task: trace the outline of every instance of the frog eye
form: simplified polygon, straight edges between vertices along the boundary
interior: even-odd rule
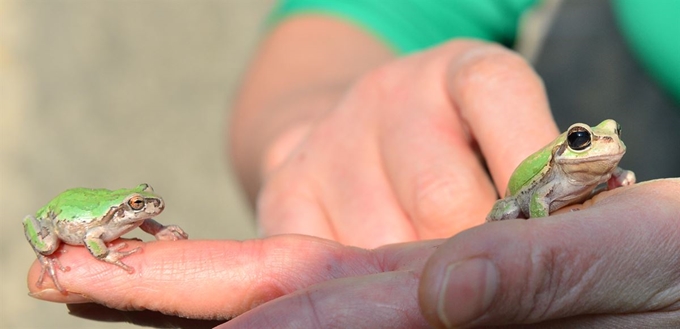
[[[591,145],[591,135],[589,131],[585,128],[581,126],[573,126],[569,131],[567,135],[567,139],[568,145],[572,150],[578,151],[583,150],[587,148]]]
[[[129,199],[128,204],[132,210],[138,210],[142,209],[145,205],[145,198],[139,195],[136,195]]]
[[[145,183],[141,184],[136,188],[138,189],[145,192],[154,192],[153,188],[149,185]]]
[[[622,131],[620,124],[617,123],[617,127],[615,131],[615,132],[620,139]]]

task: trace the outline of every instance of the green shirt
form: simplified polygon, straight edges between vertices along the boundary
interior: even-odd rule
[[[308,13],[320,13],[335,16],[352,22],[379,38],[399,54],[406,54],[428,48],[454,38],[466,37],[498,42],[511,47],[516,37],[518,24],[523,13],[539,1],[533,0],[283,0],[278,5],[271,17],[270,23],[274,24],[284,18],[292,15]],[[680,0],[618,0],[612,2],[622,30],[634,52],[651,75],[680,103]]]
[[[425,49],[454,38],[464,37],[495,41],[511,47],[517,32],[518,20],[527,8],[534,4],[536,0],[360,0],[287,0],[279,3],[272,17],[274,22],[291,15],[309,13],[323,13],[351,21],[378,37],[400,54],[404,54]]]

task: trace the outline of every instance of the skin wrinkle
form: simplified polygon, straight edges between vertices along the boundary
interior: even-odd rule
[[[323,328],[324,326],[319,315],[319,311],[316,306],[316,304],[310,294],[314,291],[310,289],[307,289],[303,292],[304,300],[310,307],[304,309],[310,310],[313,316],[314,326],[311,326],[311,328]]]
[[[489,45],[485,47],[472,49],[461,56],[461,61],[452,66],[453,76],[450,89],[455,91],[455,99],[466,99],[477,95],[477,90],[483,90],[496,89],[492,86],[506,86],[522,87],[527,84],[527,80],[523,79],[526,71],[533,72],[526,62],[519,56],[500,49],[494,45]],[[461,114],[465,122],[470,122],[469,118],[463,112]],[[532,82],[525,88],[535,89]],[[476,103],[468,100],[462,102],[472,104]],[[494,50],[489,52],[490,48]],[[480,89],[478,86],[484,86]]]
[[[402,75],[394,77],[391,71],[385,69],[385,73],[380,72],[370,77],[369,81],[376,82],[372,88],[386,95],[409,95],[405,92],[400,92],[401,89],[405,89],[408,83],[404,83]],[[378,132],[376,146],[383,145],[385,140],[384,136],[390,136],[393,134],[390,130],[399,129],[403,126],[402,120],[388,120],[392,123],[381,127]],[[417,209],[414,211],[408,211],[403,207],[399,207],[400,212],[410,225],[410,229],[413,233],[415,237],[421,237],[422,232],[416,230],[416,221],[419,217],[423,217]],[[389,154],[385,153],[386,147],[377,148],[377,153],[382,154],[380,165],[385,169],[381,172],[385,175],[390,172],[390,168],[386,166],[385,159],[389,159]],[[396,185],[386,175],[384,181],[391,187],[392,194],[390,195],[392,200],[398,201],[399,197],[393,192],[398,190]],[[417,60],[422,63],[421,55],[413,58],[405,58],[400,63],[404,61],[412,61]],[[398,98],[390,97],[393,102],[406,101]],[[411,202],[411,204],[420,204],[417,202]],[[389,115],[386,119],[392,119]],[[415,195],[419,195],[416,191]],[[382,115],[382,112],[377,113]],[[399,204],[397,201],[395,204]]]
[[[424,321],[417,308],[415,308],[416,312],[410,312],[408,309],[415,310],[406,305],[393,306],[389,303],[382,303],[383,308],[387,308],[398,311],[399,313],[403,314],[403,319],[410,325],[407,327],[414,327],[422,325]],[[411,291],[411,295],[407,297],[404,295],[404,300],[413,301],[417,306],[418,294],[418,283],[420,279],[420,272],[408,269],[410,270],[402,270],[393,272],[394,275],[401,276],[405,275],[409,276],[404,280],[412,282],[412,284],[404,284],[414,287]]]
[[[250,302],[239,309],[232,310],[234,314],[229,315],[231,316],[248,310],[254,308],[262,303],[272,296],[281,296],[287,292],[280,287],[274,284],[273,278],[278,276],[269,276],[270,280],[262,280],[265,282],[260,285],[251,285],[249,291],[245,296],[252,296],[249,301]],[[254,260],[255,259],[262,259],[266,262],[268,254],[265,253],[264,245],[261,240],[255,240],[247,246],[252,250]],[[261,278],[266,277],[265,272],[266,267],[262,266],[259,271],[254,271],[253,277]],[[262,293],[261,286],[268,286],[266,293]],[[241,248],[246,247],[245,243],[240,243]],[[251,248],[254,243],[255,248]],[[251,292],[253,291],[259,291],[257,292]]]
[[[458,64],[449,68],[453,72],[450,87],[454,102],[470,105],[474,109],[480,110],[461,113],[462,119],[468,126],[475,126],[474,123],[484,122],[482,116],[495,115],[492,108],[489,112],[489,101],[483,97],[479,97],[480,91],[505,90],[504,98],[510,95],[544,95],[543,83],[523,58],[509,53],[497,46],[489,45],[468,52],[462,56]],[[501,193],[505,191],[504,187],[511,172],[506,170],[499,171],[499,162],[520,161],[514,154],[508,154],[510,150],[496,154],[487,148],[495,143],[484,136],[494,136],[494,132],[477,127],[479,131],[471,132],[480,139],[479,144],[482,153],[488,156],[487,163]],[[521,104],[522,112],[532,108],[547,108],[547,100],[541,97],[530,97],[528,103]],[[521,131],[525,134],[532,131],[544,132],[546,128],[526,128]],[[508,131],[509,137],[519,138],[517,131]],[[506,106],[521,106],[510,99]],[[524,152],[521,146],[512,152],[521,154]],[[512,126],[512,122],[508,122],[507,126]],[[508,92],[508,85],[513,89]],[[552,126],[546,129],[551,130]],[[460,107],[458,103],[455,107]],[[500,111],[496,106],[496,111]]]
[[[414,195],[416,202],[415,217],[423,219],[428,218],[444,218],[443,214],[447,213],[452,214],[452,210],[447,209],[451,207],[440,207],[445,204],[445,200],[449,200],[453,198],[460,192],[458,186],[470,186],[472,185],[463,183],[459,185],[452,177],[444,178],[440,176],[425,175],[421,173],[417,177],[416,189]],[[426,223],[428,221],[420,220],[420,222]],[[456,177],[462,180],[462,176]],[[434,228],[425,227],[430,230]],[[440,211],[446,209],[449,211]]]
[[[660,304],[660,301],[677,300],[680,305],[680,284],[673,285],[673,282],[680,282],[680,270],[673,271],[673,265],[668,267],[660,268],[655,267],[649,268],[647,279],[658,281],[667,281],[672,285],[664,287],[657,284],[648,286],[659,286],[642,304],[648,306],[647,310],[672,308],[672,305],[666,305]],[[680,268],[680,253],[673,251],[680,247],[677,243],[673,243],[673,235],[678,233],[672,233],[673,226],[670,230],[660,230],[660,234],[664,234],[662,239],[657,240],[658,244],[655,253],[651,253],[648,257],[644,257],[645,260],[652,258],[656,255],[675,255],[675,259],[669,263],[678,265],[674,268]],[[675,298],[668,298],[674,294],[679,296]],[[637,269],[641,266],[635,266]],[[665,280],[661,278],[670,278]]]
[[[282,132],[264,149],[262,157],[262,163],[259,169],[259,175],[258,179],[264,184],[274,175],[278,172],[283,164],[292,161],[291,156],[296,154],[302,143],[309,135],[311,131],[312,119],[302,120],[297,124],[292,125]],[[263,190],[258,188],[257,194],[258,198]],[[256,206],[259,198],[254,199]]]
[[[544,318],[547,313],[552,309],[557,293],[556,289],[551,288],[556,285],[559,286],[559,283],[563,277],[561,272],[557,273],[553,270],[560,267],[555,266],[557,262],[555,260],[557,257],[552,249],[548,249],[549,257],[541,256],[546,253],[541,251],[540,255],[533,246],[532,239],[529,239],[531,245],[530,249],[532,250],[531,257],[532,264],[543,267],[539,270],[533,266],[529,267],[532,272],[529,276],[531,278],[535,277],[534,273],[538,272],[549,274],[542,276],[545,278],[539,282],[541,282],[535,295],[534,296],[532,308],[528,311],[527,318]],[[541,304],[541,299],[545,299],[547,304],[539,309],[537,306]],[[532,315],[538,313],[538,316]]]
[[[380,248],[372,250],[369,254],[370,254],[372,259],[373,259],[373,263],[377,264],[377,270],[381,272],[384,272],[392,270],[393,263],[392,262],[388,262],[388,253],[384,252],[382,252]],[[392,266],[387,266],[389,265],[387,264],[392,265]]]
[[[646,261],[639,261],[636,263],[644,263],[642,264],[636,264],[634,268],[648,268],[645,287],[656,287],[656,289],[647,292],[647,297],[642,300],[637,301],[635,303],[645,307],[636,307],[636,311],[643,312],[658,309],[667,305],[661,305],[654,300],[672,300],[665,297],[664,296],[671,287],[665,286],[659,284],[668,280],[662,279],[671,274],[667,269],[645,266]],[[667,252],[662,251],[664,248],[660,248],[655,251],[661,254],[667,254]],[[650,257],[642,257],[646,260],[655,256],[653,253],[648,253]],[[669,280],[669,282],[678,282],[677,278],[676,280]]]
[[[486,164],[482,154],[481,149],[473,132],[470,128],[470,124],[466,115],[460,111],[461,108],[450,90],[455,90],[455,87],[450,87],[456,83],[454,81],[460,76],[459,70],[456,70],[457,61],[450,61],[445,70],[443,70],[444,77],[440,81],[440,87],[443,93],[449,97],[446,98],[449,107],[450,107],[458,118],[458,126],[463,132],[464,141],[472,150],[478,161],[482,167],[486,168]],[[474,186],[480,186],[490,183],[490,178],[477,185]],[[465,51],[469,53],[471,51]]]
[[[384,100],[395,102],[399,100],[400,95],[403,95],[395,85],[397,85],[398,77],[394,77],[394,73],[391,67],[398,64],[382,65],[363,74],[349,90],[336,108],[342,108],[347,104],[360,103],[363,107],[370,108],[375,108],[375,104],[382,104]],[[354,111],[354,114],[366,115],[371,120],[356,120],[359,122],[375,122],[378,116],[383,111]]]
[[[666,313],[664,312],[668,312],[672,314],[675,313],[677,313],[678,317],[679,320],[680,318],[680,293],[678,293],[677,302],[674,303],[665,308],[659,310],[659,312]]]
[[[585,271],[572,271],[572,275],[567,277],[567,280],[564,281],[559,285],[568,287],[568,289],[565,293],[562,298],[558,298],[557,305],[572,305],[579,306],[579,303],[574,302],[584,295],[587,295],[588,291],[592,291],[597,286],[598,280],[601,276],[602,272],[601,268],[606,268],[606,264],[605,260],[597,256],[588,257],[588,259],[582,259],[577,252],[571,257],[574,261],[568,262],[573,264],[575,268],[579,269],[585,267]],[[576,284],[572,283],[574,279],[578,280]]]
[[[545,252],[542,248],[535,248],[533,242],[535,238],[531,237],[524,239],[528,245],[527,249],[531,250],[528,261],[532,265],[524,267],[530,271],[527,275],[528,279],[523,286],[524,296],[530,296],[530,299],[524,298],[520,298],[520,309],[526,310],[524,315],[516,314],[513,319],[525,324],[528,319],[535,318],[535,313],[543,314],[549,310],[547,306],[539,307],[542,295],[541,291],[551,282],[554,275],[552,261],[546,261]],[[532,278],[543,278],[543,280],[535,280]],[[530,300],[530,305],[525,304]],[[546,259],[553,259],[551,256]],[[530,230],[528,233],[534,232]],[[535,282],[538,285],[534,286]]]
[[[382,180],[388,184],[387,191],[391,192],[390,193],[390,198],[393,202],[393,204],[398,205],[398,208],[401,215],[410,224],[409,229],[413,232],[416,239],[420,239],[419,233],[416,229],[413,216],[406,210],[401,202],[398,202],[399,198],[396,193],[397,187],[394,182],[389,175],[390,171],[385,161],[387,154],[385,152],[386,147],[380,147],[385,144],[383,142],[383,138],[376,136],[376,140],[375,143],[380,154],[379,161],[379,167],[383,169],[379,171],[382,175]],[[380,134],[382,137],[385,133]]]
[[[529,268],[533,270],[529,277],[533,277],[542,273],[542,270],[550,274],[555,274],[551,269],[557,268],[558,264],[571,263],[575,264],[575,268],[583,268],[584,272],[572,273],[563,273],[563,278],[554,278],[549,280],[550,283],[540,287],[535,291],[544,290],[550,290],[557,282],[559,286],[571,287],[562,298],[561,303],[556,300],[549,304],[543,314],[546,314],[553,305],[561,305],[566,302],[568,306],[570,298],[577,298],[585,293],[589,293],[599,281],[591,278],[599,278],[598,273],[604,270],[603,280],[613,280],[613,275],[621,272],[621,268],[630,266],[625,264],[621,264],[620,261],[625,260],[623,256],[628,253],[625,250],[638,249],[644,246],[636,246],[637,240],[645,240],[644,236],[631,242],[632,244],[625,245],[625,249],[621,250],[618,258],[613,260],[619,263],[614,268],[605,265],[607,259],[601,257],[610,251],[604,250],[593,250],[582,258],[578,258],[571,260],[569,254],[573,254],[573,250],[566,250],[571,253],[560,256],[556,254],[544,251],[536,251],[534,257],[534,264],[539,266]],[[666,250],[673,251],[672,242],[669,247],[664,247],[670,243],[664,238],[660,243],[661,250]],[[608,303],[603,300],[596,304],[598,309],[607,308]],[[643,257],[642,261],[646,264],[653,263],[651,259],[647,257]],[[548,234],[543,230],[530,230],[535,234]],[[668,266],[663,269],[653,269],[656,271],[662,270],[666,271],[673,266]],[[530,243],[535,240],[529,239],[523,239],[526,243]],[[577,227],[584,223],[574,222],[573,224]],[[598,315],[593,315],[603,317],[608,315],[604,314]],[[609,225],[606,223],[598,223],[603,226]],[[529,245],[529,250],[536,250]],[[576,286],[571,282],[576,279]],[[672,236],[672,232],[664,235]],[[559,246],[559,240],[554,243]],[[624,283],[630,281],[624,278]],[[631,276],[635,276],[635,273],[630,273]],[[618,290],[615,286],[612,290]],[[534,316],[526,318],[529,319],[534,318]],[[618,237],[614,236],[611,238],[615,239]],[[536,305],[541,302],[537,300]],[[650,270],[645,270],[646,274]],[[598,221],[593,223],[597,225]],[[661,276],[667,278],[669,276]]]
[[[377,264],[381,265],[377,270],[381,272],[388,272],[404,270],[414,270],[421,271],[425,262],[436,250],[442,240],[432,240],[425,242],[419,242],[417,246],[421,247],[424,245],[433,245],[427,253],[417,252],[421,248],[412,249],[408,249],[395,253],[392,249],[400,246],[400,244],[396,244],[376,249],[370,252],[376,255]],[[421,274],[419,271],[417,275]]]
[[[649,250],[645,243],[649,239],[645,235],[628,242],[628,249],[633,250],[638,250],[640,249],[647,250],[648,257],[640,257],[633,260],[636,263],[631,267],[639,270],[635,272],[627,273],[631,280],[637,276],[642,275],[649,280],[656,275],[657,280],[653,286],[658,288],[657,294],[647,291],[647,298],[640,300],[640,294],[636,295],[636,300],[629,306],[638,311],[643,311],[652,310],[661,305],[656,305],[652,301],[656,295],[664,291],[663,287],[659,287],[659,284],[666,281],[671,282],[678,282],[679,280],[669,280],[666,272],[663,276],[657,272],[662,271],[672,271],[672,266],[660,268],[649,265],[656,263],[649,260],[655,259],[660,255],[675,254],[672,248],[667,250],[666,252],[662,252],[665,239],[658,239],[659,235],[671,237],[670,231],[661,227],[653,234],[656,242],[661,243],[653,250]],[[623,258],[620,262],[620,267],[630,267],[632,266],[624,264],[632,260]],[[620,287],[625,290],[628,287]],[[627,279],[625,282],[631,281]]]
[[[332,239],[337,241],[338,235],[335,229],[330,223],[330,217],[326,206],[319,198],[321,193],[314,193],[310,195],[309,191],[314,190],[320,191],[320,183],[318,179],[313,179],[311,185],[304,188],[299,188],[293,189],[295,195],[291,195],[290,187],[280,188],[276,188],[276,184],[268,184],[264,191],[260,191],[260,195],[257,199],[257,205],[258,213],[268,213],[261,209],[274,209],[276,204],[286,204],[288,203],[281,200],[296,198],[313,205],[316,204],[319,210],[324,214],[323,218],[329,223],[328,227],[332,236]],[[300,151],[294,151],[293,156],[286,161],[304,161],[305,156],[303,147],[299,144],[296,148]],[[290,167],[284,168],[279,167],[275,171],[287,171],[276,175],[273,179],[284,182],[286,175],[290,175]],[[283,214],[295,213],[295,209],[288,209]],[[258,214],[258,220],[262,217]]]
[[[212,265],[208,268],[204,267],[200,269],[192,267],[187,268],[180,265],[189,262],[186,256],[184,248],[177,247],[173,244],[172,252],[179,261],[172,261],[160,263],[156,262],[152,265],[150,262],[147,267],[152,273],[147,273],[147,277],[159,282],[177,282],[177,284],[182,284],[181,278],[191,279],[189,281],[195,281],[199,280],[199,275],[208,276],[213,276],[216,274]],[[183,297],[182,295],[175,295],[167,297],[161,300],[151,297],[159,294],[154,292],[161,292],[152,285],[145,284],[129,290],[136,296],[131,296],[130,304],[140,309],[161,310],[166,313],[172,311],[163,305],[181,304]],[[202,259],[190,261],[205,264],[214,264],[214,260],[223,259],[222,254],[218,253],[209,252],[203,255],[208,261]],[[145,303],[138,298],[138,296],[151,296],[146,303],[148,307],[142,307]],[[139,264],[144,264],[150,261],[145,256]],[[141,289],[148,293],[140,294]],[[140,275],[144,272],[139,271]],[[164,242],[155,242],[159,244]]]
[[[259,267],[255,267],[260,269],[255,276],[261,279],[261,284],[251,286],[249,291],[255,291],[252,293],[248,293],[247,296],[253,296],[248,304],[241,311],[251,309],[266,302],[267,301],[276,297],[282,296],[295,290],[298,287],[290,287],[284,283],[289,276],[285,273],[294,273],[297,271],[289,271],[291,266],[286,266],[286,262],[281,258],[282,261],[275,263],[271,261],[279,259],[278,254],[270,251],[266,253],[265,246],[262,240],[256,240],[257,248],[253,259],[262,259],[264,264]],[[272,267],[278,269],[278,272],[271,271]],[[282,244],[285,249],[285,242]],[[279,274],[273,275],[275,273]],[[261,288],[266,287],[266,289]]]
[[[588,291],[590,291],[596,286],[598,275],[601,271],[603,260],[600,255],[584,255],[587,257],[580,257],[580,254],[571,249],[559,250],[548,248],[548,251],[544,250],[542,254],[543,264],[550,264],[544,268],[543,272],[548,273],[550,278],[544,291],[553,292],[547,297],[542,298],[547,300],[547,304],[540,314],[530,318],[544,318],[550,314],[561,314],[568,313],[575,310],[564,309],[563,305],[580,305],[572,302],[577,300]],[[556,273],[556,270],[563,269],[562,264],[572,264],[572,266]],[[553,236],[560,236],[554,234],[538,231],[539,234],[550,234]],[[554,307],[560,307],[562,312],[554,309]],[[582,268],[586,269],[582,271],[576,269],[583,269]],[[559,288],[566,287],[566,290]],[[539,297],[540,293],[536,295]]]
[[[418,299],[418,283],[420,280],[421,275],[420,271],[408,270],[403,271],[411,276],[411,280],[415,282],[413,285],[415,289],[414,288],[410,297],[410,300],[417,301]],[[412,313],[408,311],[408,308],[402,307],[403,317],[409,322],[407,323],[413,324],[422,322],[421,317],[415,318]]]
[[[449,218],[455,213],[451,207],[454,206],[447,200],[451,200],[452,190],[458,190],[458,186],[477,186],[469,184],[463,184],[451,178],[474,178],[474,175],[463,175],[451,171],[451,175],[442,175],[440,170],[433,170],[438,173],[431,176],[432,168],[446,167],[438,163],[445,159],[438,159],[438,162],[430,162],[421,164],[429,170],[420,169],[414,178],[415,192],[411,193],[413,199],[408,202],[412,208],[408,216],[418,237],[422,237],[423,232],[436,232],[441,230],[441,220],[436,221],[432,221],[433,217],[441,219]],[[429,122],[425,125],[436,128],[433,133],[438,133],[442,135],[442,141],[446,141],[450,145],[452,149],[464,149],[466,144],[459,139],[452,136],[448,129],[437,129],[441,126],[453,124],[448,120],[443,120],[440,122]],[[417,221],[422,228],[419,230],[415,230]]]
[[[438,195],[446,195],[451,193],[438,193],[438,191],[446,191],[457,186],[456,182],[451,180],[443,182],[441,175],[432,179],[436,183],[430,188],[417,188],[413,200],[405,200],[408,204],[415,205],[423,205],[423,202],[417,202],[417,200],[432,200],[424,203],[433,204],[433,206],[427,206],[426,209],[442,209],[442,207],[437,207],[436,204],[442,204]],[[452,60],[450,55],[448,56],[438,56],[436,61],[426,61],[423,63],[424,67],[416,65],[410,65],[409,68],[422,67],[422,73],[418,73],[423,83],[428,83],[432,81],[439,82],[433,87],[441,89],[441,95],[447,95],[447,91],[445,87],[446,81],[446,76],[440,76],[442,72],[439,67]],[[443,211],[433,215],[430,210],[423,210],[421,206],[406,212],[410,221],[415,226],[416,221],[427,224],[430,221],[424,221],[421,219],[436,218],[447,218],[451,211]],[[430,106],[425,105],[426,110],[435,107],[444,107],[449,108],[450,106],[446,99],[439,99]],[[416,231],[417,236],[422,237],[423,231],[432,232],[436,232],[442,224],[439,222],[433,222],[434,227],[427,227],[423,230]],[[451,120],[440,118],[441,123],[433,122],[427,122],[422,124],[428,126],[441,126],[451,124]],[[404,59],[412,62],[419,63],[423,62],[424,55]],[[404,119],[411,121],[416,120],[421,121],[422,117]],[[389,129],[397,129],[391,126],[397,125],[401,126],[403,123],[392,123]],[[426,183],[416,183],[415,186],[430,185]],[[424,79],[432,76],[436,77],[433,79]],[[410,140],[416,145],[418,145],[417,141]],[[423,180],[421,177],[415,177],[419,180]],[[450,188],[442,187],[443,186],[450,186]],[[443,130],[450,132],[447,128]],[[451,138],[445,138],[446,141]],[[405,84],[401,81],[401,85]],[[447,209],[446,205],[443,209]]]
[[[380,305],[384,308],[388,308],[396,311],[402,314],[403,319],[412,327],[415,324],[422,323],[421,317],[418,316],[419,312],[414,316],[412,312],[409,312],[408,307],[401,305],[397,306],[393,306],[389,303],[383,303]],[[413,301],[418,301],[418,290],[417,288],[420,277],[420,273],[412,270],[402,270],[393,272],[396,275],[401,274],[405,274],[410,277],[407,281],[413,281],[415,289],[412,290],[412,295],[408,297],[404,296],[404,298]]]
[[[392,304],[393,300],[385,297],[390,294],[375,294],[372,292],[364,290],[365,298],[374,301],[374,305],[381,306],[371,312],[365,312],[364,307],[349,303],[333,309],[328,308],[329,304],[333,304],[336,298],[342,298],[343,292],[336,295],[326,293],[327,290],[334,285],[340,284],[338,280],[334,282],[321,282],[314,285],[305,291],[295,293],[286,298],[293,298],[294,301],[310,303],[314,311],[316,319],[319,319],[314,327],[308,324],[305,328],[311,327],[326,328],[342,328],[347,327],[347,323],[357,323],[355,318],[347,317],[354,314],[356,310],[361,310],[358,315],[362,318],[367,317],[366,321],[370,322],[372,317],[387,314],[405,314],[413,314],[407,309],[416,310],[412,306],[395,306]],[[405,271],[395,271],[388,273],[373,273],[367,275],[376,279],[379,277],[387,277],[392,278],[401,282],[405,280],[407,282],[415,280],[412,275],[404,278]],[[421,318],[405,317],[398,317],[400,323],[416,323],[421,327],[424,322]],[[353,282],[358,278],[346,277],[339,280],[344,281]],[[309,311],[309,307],[300,306],[298,309]],[[400,292],[400,288],[396,288],[396,293]],[[396,324],[396,320],[389,323]],[[380,280],[377,280],[376,283],[380,284]],[[417,300],[414,296],[413,301]],[[420,313],[416,312],[416,316]]]
[[[524,305],[523,309],[527,310],[523,316],[516,314],[515,319],[522,322],[533,322],[533,319],[542,319],[548,314],[554,314],[559,313],[553,307],[564,305],[569,305],[569,301],[572,297],[578,298],[579,292],[588,288],[588,287],[570,284],[576,273],[567,273],[557,270],[561,268],[560,264],[579,262],[570,259],[570,254],[561,254],[551,248],[537,248],[533,247],[532,240],[541,238],[528,238],[524,240],[530,245],[527,249],[533,250],[528,260],[532,266],[525,267],[531,270],[526,276],[530,278],[543,278],[540,280],[527,280],[527,285],[524,289],[527,293],[523,294],[532,296],[529,305]],[[542,230],[530,230],[530,233],[538,234],[542,234]],[[520,298],[520,303],[525,303],[530,300],[524,298]],[[560,290],[559,287],[570,287],[567,291]],[[582,282],[590,282],[582,280],[583,276],[579,276],[578,280]],[[537,284],[531,285],[532,281]]]
[[[369,86],[365,83],[361,83],[359,87],[353,89],[347,99],[342,102],[347,102],[351,104],[358,95],[363,95],[367,96],[371,99],[375,98],[373,95],[381,92],[379,88],[374,88],[367,90],[368,88],[362,86]],[[348,115],[347,115],[346,111],[333,113],[332,115],[339,117],[339,120],[347,120]],[[345,141],[345,148],[351,153],[357,151],[352,144]],[[364,207],[361,199],[356,199],[352,201],[354,201],[356,208],[360,209]],[[373,111],[358,112],[361,113],[365,113],[362,115],[373,115],[369,112],[375,112]],[[367,150],[358,150],[364,154],[372,154],[376,152],[364,152]],[[344,168],[338,168],[338,172],[342,173],[345,171]],[[370,78],[376,80],[379,78],[369,77],[362,79],[362,81]],[[348,140],[350,143],[352,139],[340,138],[340,140]],[[364,131],[369,131],[372,129],[364,129]],[[335,136],[335,139],[338,139],[338,136]],[[369,199],[374,199],[374,197],[370,197]],[[370,187],[367,191],[371,191]],[[373,121],[372,119],[367,121]],[[373,144],[370,145],[373,147]]]
[[[318,192],[313,194],[313,196],[306,196],[307,200],[312,204],[316,204],[320,210],[323,215],[323,219],[327,224],[328,230],[330,230],[331,236],[333,241],[339,241],[339,235],[333,224],[332,226],[332,221],[329,210],[327,206],[320,198],[322,193]],[[322,191],[322,187],[321,189],[323,179],[321,178],[313,177],[312,181],[312,185],[308,191],[311,190]]]
[[[600,257],[603,252],[598,252],[599,256],[593,255],[595,258],[590,261],[584,275],[580,279],[581,282],[594,282],[597,280],[587,279],[589,277],[599,277],[595,274],[602,269],[606,260]],[[665,238],[673,235],[672,230],[677,229],[676,227],[671,227],[670,230],[661,230],[664,232],[663,239],[659,240],[660,245],[654,250],[660,252],[649,255],[652,256],[659,254],[673,254],[673,242]],[[650,276],[656,276],[660,278],[668,278],[668,276],[661,273],[652,274],[659,271],[668,271],[667,269],[673,266],[664,266],[664,269],[654,268],[648,269],[647,264],[652,263],[649,257],[643,257],[637,261],[641,262],[640,266],[636,266],[633,268],[645,269],[644,271]],[[609,273],[605,274],[604,280],[620,272],[620,269],[624,267],[629,267],[628,265],[622,263],[622,260],[624,263],[629,259],[621,259],[620,256],[617,262],[618,264],[615,268],[605,267]],[[627,250],[645,248],[643,245],[637,245],[642,241],[646,240],[645,237],[641,237],[632,241],[626,246]],[[570,291],[577,291],[582,292],[592,288],[592,285],[586,286],[581,285],[577,286],[573,286]],[[655,308],[646,301],[640,304],[643,305],[647,305],[648,308]],[[584,259],[579,260],[577,259],[575,263],[582,264],[586,263]],[[571,293],[567,296],[574,296],[578,297],[579,293]],[[671,279],[672,282],[677,282],[680,280],[675,279]],[[629,276],[636,276],[636,273],[630,273]],[[658,299],[663,300],[664,297],[656,296]],[[622,250],[620,254],[625,254],[626,250]],[[623,283],[628,282],[628,280],[619,281]],[[661,294],[668,290],[662,290]],[[665,252],[661,252],[661,250],[668,250]],[[620,288],[625,291],[625,287]],[[666,274],[672,275],[670,272]],[[662,279],[658,280],[667,281]],[[665,300],[669,300],[667,297]],[[581,266],[576,266],[580,268]]]

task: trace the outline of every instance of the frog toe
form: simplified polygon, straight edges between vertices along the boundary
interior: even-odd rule
[[[41,272],[35,286],[41,288],[44,281],[45,273],[49,275],[58,291],[62,293],[66,293],[65,289],[61,286],[58,280],[55,268],[57,268],[63,272],[71,271],[69,266],[63,266],[57,258],[43,256],[38,258],[41,263]]]

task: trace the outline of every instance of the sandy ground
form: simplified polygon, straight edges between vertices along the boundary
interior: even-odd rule
[[[22,235],[21,221],[25,215],[34,212],[62,190],[75,186],[115,188],[132,187],[143,182],[151,184],[166,200],[167,209],[157,220],[180,225],[195,239],[243,239],[256,236],[251,214],[234,182],[226,155],[224,135],[234,88],[257,39],[262,20],[273,4],[271,0],[112,1],[59,0],[55,1],[0,1],[0,226],[0,256],[2,297],[0,328],[110,328],[133,327],[129,324],[93,322],[69,315],[64,305],[39,301],[27,296],[26,271],[36,257]]]

